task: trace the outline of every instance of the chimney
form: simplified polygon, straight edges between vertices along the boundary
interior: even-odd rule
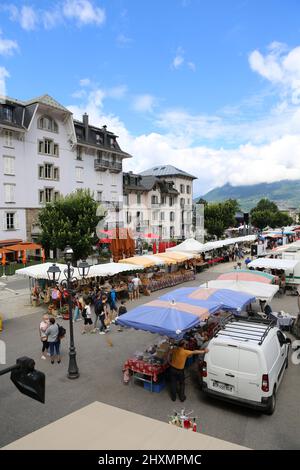
[[[83,121],[85,132],[85,140],[88,140],[89,134],[89,115],[88,117],[87,113],[84,113],[83,117]]]

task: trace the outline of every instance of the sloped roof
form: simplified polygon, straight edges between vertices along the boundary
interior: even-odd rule
[[[165,176],[183,176],[188,177],[193,179],[197,179],[196,177],[190,174],[171,165],[164,165],[162,166],[157,166],[144,171],[140,173],[143,176],[158,176],[156,177]]]
[[[49,95],[48,94],[44,94],[44,95],[32,99],[25,102],[26,106],[27,105],[35,103],[41,103],[71,114],[72,114],[69,110],[62,105]]]

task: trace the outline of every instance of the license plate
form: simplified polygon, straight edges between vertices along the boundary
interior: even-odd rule
[[[234,388],[232,385],[230,385],[216,381],[212,381],[212,384],[214,388],[218,388],[220,390],[229,392],[233,392]]]

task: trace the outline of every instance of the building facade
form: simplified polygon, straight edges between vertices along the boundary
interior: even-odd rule
[[[138,233],[153,233],[166,240],[187,238],[191,236],[192,222],[193,182],[195,177],[171,165],[165,165],[152,168],[142,172],[140,174],[124,173],[123,180],[123,213],[124,225],[129,228]]]
[[[96,200],[107,206],[116,207],[123,187],[122,159],[132,157],[127,153],[122,151],[117,141],[117,136],[107,130],[106,126],[99,128],[89,125],[88,114],[84,114],[82,122],[74,120],[71,112],[47,94],[37,98],[25,102],[7,97],[0,102],[0,239],[11,239],[34,240],[39,233],[38,222],[38,213],[45,203],[53,201],[61,195],[66,195],[78,189],[90,188]]]

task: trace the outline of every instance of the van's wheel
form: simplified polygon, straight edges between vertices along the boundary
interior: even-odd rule
[[[273,393],[274,394],[270,397],[268,406],[266,410],[266,414],[271,415],[274,413],[276,406],[276,390],[274,387]]]

